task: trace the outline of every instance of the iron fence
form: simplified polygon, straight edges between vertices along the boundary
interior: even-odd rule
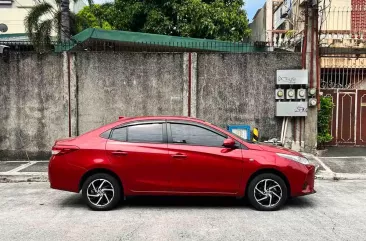
[[[95,39],[90,39],[83,42],[70,41],[64,42],[53,41],[45,43],[41,43],[35,44],[30,41],[0,41],[0,45],[8,46],[11,52],[37,52],[41,53],[69,51],[70,52],[104,52],[108,51],[113,52],[222,52],[235,53],[258,52],[262,52],[267,51],[269,46],[263,42],[235,42],[213,41],[208,40],[199,42],[135,42],[113,41],[107,41]]]
[[[335,57],[331,58],[329,57],[325,58],[321,58],[320,65],[321,63],[321,76],[320,74],[321,82],[321,88],[326,89],[338,88],[343,89],[362,89],[366,88],[366,56],[358,57],[350,55],[346,57]]]

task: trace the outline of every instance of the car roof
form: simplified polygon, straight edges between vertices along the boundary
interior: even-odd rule
[[[182,116],[137,116],[135,117],[124,117],[119,119],[119,120],[121,123],[127,121],[132,121],[137,120],[135,121],[142,120],[192,120],[200,122],[203,122],[208,123],[205,121],[194,117]]]

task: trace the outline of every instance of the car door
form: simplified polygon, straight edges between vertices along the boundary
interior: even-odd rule
[[[238,193],[243,173],[242,151],[239,146],[236,148],[227,148],[223,147],[223,143],[227,136],[214,130],[209,127],[199,124],[183,122],[170,122],[167,127],[168,133],[168,143],[169,154],[172,160],[172,191],[179,193],[190,193],[233,194]]]
[[[167,146],[166,127],[165,122],[154,122],[150,123],[137,123],[113,129],[110,138],[107,142],[106,149],[109,157],[112,162],[113,166],[117,168],[121,174],[124,182],[124,187],[129,189],[126,191],[147,193],[162,192],[170,192],[171,157],[168,154]]]

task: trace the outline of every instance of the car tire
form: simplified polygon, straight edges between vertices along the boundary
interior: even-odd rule
[[[274,211],[279,209],[286,201],[288,197],[288,192],[286,184],[282,178],[272,173],[265,173],[257,176],[250,182],[247,191],[247,197],[252,206],[256,209],[262,211]]]
[[[82,187],[82,195],[84,200],[91,209],[97,211],[105,211],[110,210],[116,207],[119,203],[121,199],[122,193],[122,188],[120,184],[116,179],[116,178],[108,174],[104,173],[99,173],[91,176],[87,178]]]

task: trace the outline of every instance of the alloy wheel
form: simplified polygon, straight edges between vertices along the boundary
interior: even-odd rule
[[[280,185],[275,180],[271,179],[261,179],[256,185],[254,189],[254,197],[257,203],[264,207],[273,207],[275,206],[281,201],[282,197],[282,189]]]
[[[94,179],[89,185],[87,189],[87,197],[90,202],[94,205],[99,207],[103,207],[109,204],[113,200],[115,191],[113,185],[108,180],[104,179]]]

